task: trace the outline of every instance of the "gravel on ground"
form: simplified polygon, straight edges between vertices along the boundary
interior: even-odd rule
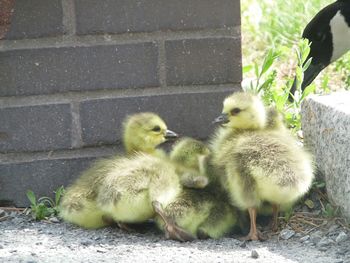
[[[301,234],[287,228],[282,230],[280,234],[273,236],[265,242],[243,242],[230,236],[217,240],[208,239],[182,243],[165,239],[162,234],[153,227],[148,225],[142,232],[126,233],[119,229],[110,227],[96,230],[87,230],[62,222],[56,218],[52,218],[47,221],[34,221],[29,217],[19,213],[7,211],[1,215],[3,219],[0,223],[0,262],[85,262],[217,262],[267,262],[271,263],[278,262],[289,262],[350,263],[350,237],[348,231],[340,225],[333,224],[324,228],[320,228],[306,235]]]

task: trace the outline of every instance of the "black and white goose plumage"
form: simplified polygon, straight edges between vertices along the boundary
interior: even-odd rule
[[[307,25],[303,31],[302,38],[308,39],[311,43],[310,48],[310,52],[307,60],[312,57],[312,61],[309,67],[304,73],[304,78],[300,88],[303,90],[312,83],[312,82],[322,70],[330,64],[338,59],[350,50],[350,0],[339,0],[322,9]],[[290,92],[294,94],[296,89],[296,80],[294,82]]]

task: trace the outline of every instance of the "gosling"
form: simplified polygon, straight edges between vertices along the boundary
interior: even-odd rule
[[[237,221],[237,217],[236,210],[230,204],[227,195],[217,183],[217,175],[210,166],[209,161],[210,150],[204,143],[190,138],[184,138],[175,145],[170,155],[170,159],[182,167],[184,173],[190,172],[206,177],[209,184],[203,189],[184,188],[180,195],[172,202],[163,208],[159,203],[157,207],[158,215],[156,218],[156,222],[159,228],[165,232],[166,237],[172,239],[180,241],[189,241],[193,239],[213,238],[217,239],[223,236],[233,229]],[[171,225],[166,223],[171,221]]]
[[[116,156],[111,158],[98,160],[75,181],[72,185],[68,187],[60,206],[60,216],[66,221],[75,224],[84,228],[100,228],[109,225],[114,222],[110,218],[104,211],[100,209],[96,202],[99,187],[105,179],[105,176],[114,168],[114,164],[122,157]],[[166,141],[177,137],[176,133],[168,130],[164,121],[157,115],[153,113],[145,112],[129,116],[123,123],[123,141],[126,153],[129,156],[142,152],[152,155],[161,156],[166,155],[155,147]]]
[[[307,192],[313,179],[313,168],[311,156],[298,145],[287,129],[273,128],[281,125],[269,127],[266,109],[259,98],[248,93],[236,93],[224,99],[222,114],[215,120],[222,125],[217,131],[212,141],[213,159],[214,164],[225,170],[225,175],[221,179],[222,184],[229,194],[232,204],[243,210],[248,210],[250,219],[250,233],[243,239],[250,240],[260,240],[264,238],[256,226],[256,218],[257,210],[264,201],[271,202],[273,210],[272,230],[277,230],[277,217],[279,206],[287,206],[292,204]]]
[[[177,236],[182,240],[192,240],[193,238],[185,231],[179,227],[169,218],[162,213],[162,207],[167,207],[170,203],[174,202],[183,191],[183,187],[204,188],[208,182],[205,177],[199,175],[193,171],[192,167],[187,169],[167,158],[160,158],[156,156],[142,154],[138,154],[130,158],[122,158],[112,163],[112,167],[108,172],[100,186],[98,192],[97,203],[101,210],[112,217],[114,221],[124,224],[135,223],[141,223],[153,218],[157,215],[161,217],[167,226],[167,233],[171,236]]]

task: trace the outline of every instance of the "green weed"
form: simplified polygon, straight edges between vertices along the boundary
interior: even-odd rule
[[[33,218],[37,220],[41,220],[51,216],[55,216],[58,215],[59,211],[59,207],[60,201],[63,195],[65,190],[64,190],[63,186],[60,186],[55,192],[55,196],[54,201],[52,198],[48,197],[41,197],[37,200],[33,191],[29,190],[28,190],[26,194],[31,204],[30,209],[28,212],[32,215]]]
[[[289,128],[291,128],[296,131],[301,130],[301,123],[300,110],[302,101],[311,93],[314,92],[315,85],[311,85],[302,92],[301,89],[301,85],[303,78],[303,72],[307,69],[311,62],[310,58],[307,62],[306,60],[310,50],[309,44],[307,40],[300,40],[297,47],[289,51],[292,52],[293,50],[297,60],[296,75],[296,80],[297,86],[295,94],[293,95],[294,101],[289,103],[288,97],[290,94],[290,90],[295,78],[290,77],[286,77],[283,79],[284,83],[281,87],[277,79],[277,70],[275,65],[282,52],[273,49],[269,50],[265,56],[261,65],[255,62],[253,65],[246,66],[243,71],[249,71],[254,69],[254,78],[251,78],[250,82],[243,84],[243,89],[260,95],[266,105],[272,105],[276,107],[278,111],[282,113]]]
[[[345,85],[344,89],[350,90],[350,53],[340,59],[335,62],[335,71],[340,72],[341,74],[342,80],[344,81]]]
[[[325,217],[329,218],[333,218],[339,216],[339,207],[334,206],[330,203],[325,203],[327,204],[323,207],[322,208],[322,215]]]
[[[252,65],[258,61],[258,65],[263,61],[266,55],[266,50],[275,50],[278,54],[278,59],[276,59],[274,64],[277,69],[276,79],[277,85],[284,85],[284,79],[294,77],[296,62],[294,54],[291,50],[296,44],[301,37],[303,30],[312,17],[324,7],[335,1],[327,0],[319,0],[307,1],[301,0],[287,1],[277,0],[273,1],[269,0],[245,0],[241,1],[242,17],[242,42],[243,64],[245,69],[250,68],[245,65]],[[327,93],[333,90],[337,90],[341,88],[350,89],[350,51],[349,53],[322,71],[318,78],[314,81],[317,85],[317,93]],[[251,69],[250,71],[243,71],[243,79],[249,79],[253,77],[254,73]]]

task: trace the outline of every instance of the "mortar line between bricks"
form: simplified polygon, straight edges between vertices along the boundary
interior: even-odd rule
[[[240,31],[239,27],[228,29],[216,29],[192,31],[169,31],[165,32],[161,31],[146,33],[134,33],[112,34],[97,35],[71,36],[62,36],[32,39],[10,40],[0,40],[0,52],[13,50],[30,49],[52,48],[69,47],[89,47],[99,45],[111,45],[134,44],[138,44],[147,42],[183,40],[190,39],[226,38],[230,38],[240,40]]]
[[[62,21],[64,28],[65,33],[69,36],[72,36],[76,34],[76,24],[75,7],[74,0],[62,0],[63,17],[63,21]]]
[[[81,158],[98,157],[96,158],[112,155],[116,153],[121,152],[123,148],[120,142],[112,145],[105,145],[94,147],[93,146],[80,149],[73,149],[69,150],[67,149],[51,151],[37,152],[19,152],[14,153],[0,154],[0,165],[4,164],[13,163],[19,163],[36,161],[43,160],[69,159],[77,159]]]
[[[153,87],[142,89],[127,89],[107,90],[85,91],[81,91],[62,93],[56,93],[45,95],[18,96],[4,97],[0,97],[0,108],[6,108],[24,106],[31,106],[55,104],[64,104],[71,103],[74,101],[78,103],[85,101],[97,99],[116,98],[138,97],[147,96],[172,95],[173,94],[207,93],[218,92],[232,92],[236,89],[240,89],[240,83],[228,83],[230,84],[210,85],[175,86],[159,87]]]
[[[79,148],[83,146],[82,136],[82,132],[80,120],[80,106],[79,102],[75,102],[75,101],[71,103],[71,108],[72,122],[71,139],[72,147],[75,148]]]
[[[159,41],[158,42],[158,70],[159,80],[161,88],[165,88],[166,86],[166,56],[165,45],[165,41],[161,40]]]

